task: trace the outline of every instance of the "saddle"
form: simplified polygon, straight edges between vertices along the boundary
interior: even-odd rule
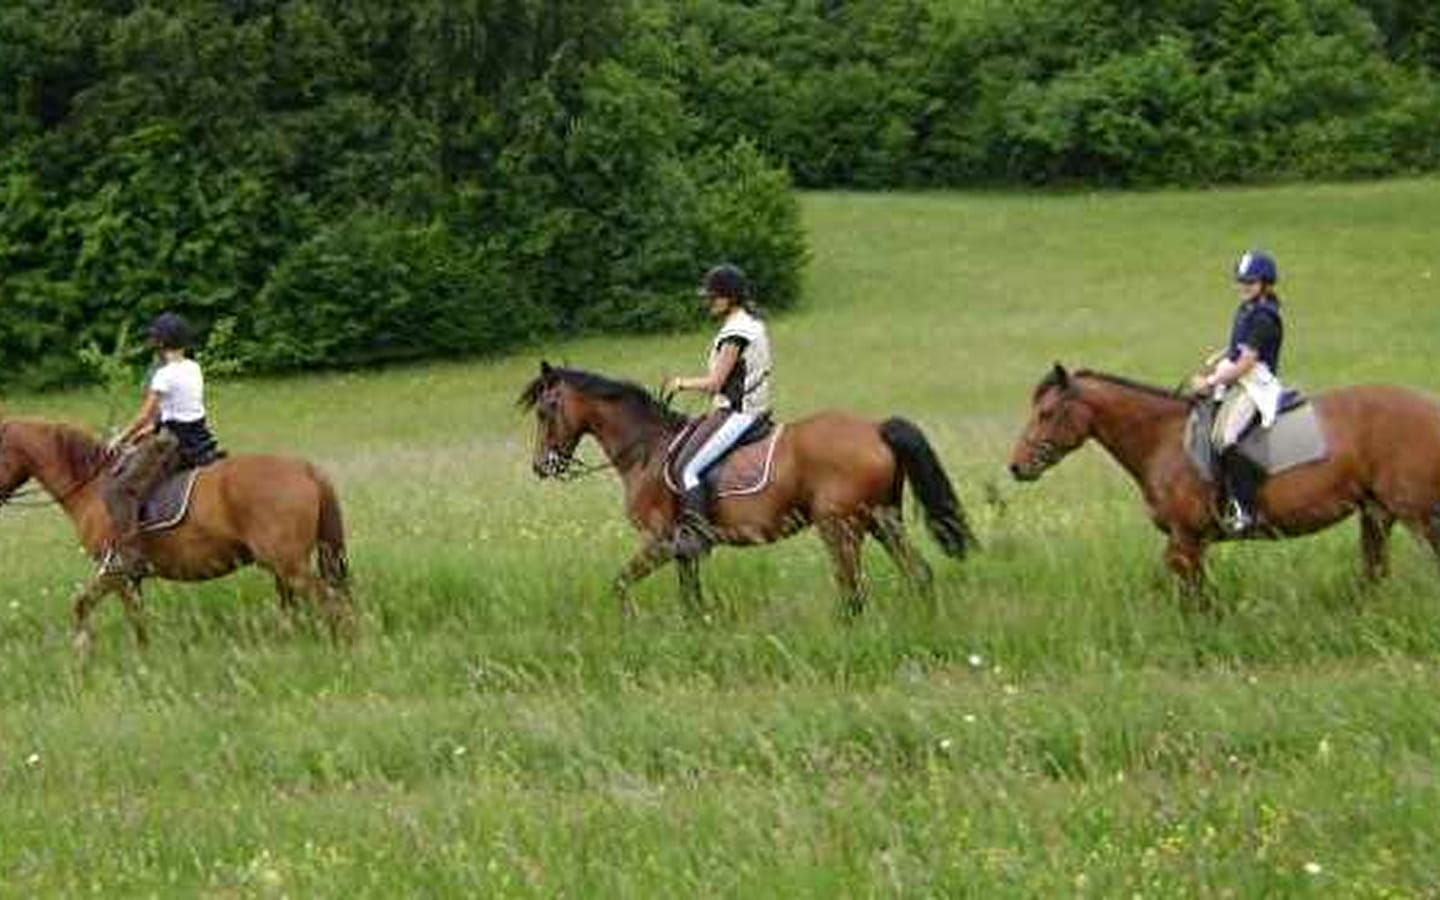
[[[1287,391],[1282,396],[1278,416],[1273,426],[1267,429],[1260,426],[1258,419],[1247,428],[1237,445],[1240,454],[1267,476],[1273,476],[1305,464],[1322,460],[1328,456],[1328,446],[1318,414],[1308,399],[1298,391]],[[1186,424],[1185,445],[1187,453],[1205,480],[1213,482],[1219,457],[1210,438],[1216,409],[1214,404],[1206,402],[1194,405]]]
[[[757,420],[716,463],[707,469],[704,478],[712,498],[757,494],[764,491],[772,481],[774,453],[784,426],[775,424],[767,414]],[[687,464],[724,421],[724,416],[709,415],[692,420],[672,441],[666,453],[665,474],[667,486],[677,494],[681,493],[681,474]]]
[[[140,503],[138,519],[140,533],[163,531],[176,527],[183,521],[188,511],[200,469],[190,468],[161,479]]]

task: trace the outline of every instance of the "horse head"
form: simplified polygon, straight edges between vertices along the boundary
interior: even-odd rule
[[[15,423],[6,420],[0,415],[0,505],[9,499],[13,493],[31,477],[31,463],[21,444],[15,431],[19,426]]]
[[[1012,454],[1009,470],[1015,479],[1023,481],[1032,481],[1084,443],[1091,436],[1094,414],[1083,401],[1075,379],[1058,361],[1034,391],[1030,418]]]
[[[541,361],[539,375],[524,389],[518,401],[523,408],[533,409],[536,414],[536,438],[532,469],[539,478],[562,477],[570,468],[579,442],[589,430],[588,404],[583,394],[567,381],[564,370]]]

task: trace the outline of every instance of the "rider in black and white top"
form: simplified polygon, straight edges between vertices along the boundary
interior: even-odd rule
[[[709,303],[710,313],[723,324],[711,344],[706,375],[666,379],[666,390],[693,390],[714,395],[712,416],[724,416],[724,420],[686,466],[682,474],[682,512],[676,534],[675,553],[683,558],[694,558],[706,550],[711,542],[707,513],[709,500],[703,473],[716,462],[770,409],[771,350],[766,327],[751,305],[748,282],[742,270],[728,263],[711,269],[704,277],[699,293]]]

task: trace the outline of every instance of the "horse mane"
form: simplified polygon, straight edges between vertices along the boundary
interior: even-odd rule
[[[1174,390],[1137,381],[1126,377],[1089,369],[1081,369],[1069,374],[1070,379],[1089,378],[1144,393],[1159,398],[1184,403],[1184,398],[1178,396]],[[1047,390],[1060,385],[1060,379],[1056,369],[1047,372],[1035,389],[1032,399],[1036,399]]]
[[[97,474],[108,462],[111,456],[106,446],[81,429],[74,426],[57,423],[46,423],[51,432],[51,439],[57,456],[70,470],[77,479],[88,479]]]
[[[632,382],[613,379],[596,373],[573,368],[551,367],[538,376],[525,387],[517,399],[517,405],[524,410],[534,409],[545,389],[558,382],[566,384],[588,397],[616,402],[630,407],[643,416],[670,426],[682,424],[687,420],[685,416],[662,403],[643,387]]]

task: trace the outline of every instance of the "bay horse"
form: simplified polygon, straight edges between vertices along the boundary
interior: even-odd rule
[[[877,423],[839,412],[827,412],[785,425],[774,451],[772,483],[759,494],[719,498],[712,506],[710,519],[720,543],[739,546],[774,542],[814,523],[828,549],[845,616],[859,614],[865,603],[860,578],[861,546],[866,535],[875,536],[907,580],[933,603],[932,573],[907,535],[900,515],[903,483],[910,480],[923,506],[931,533],[947,556],[962,558],[974,540],[950,481],[923,432],[899,417]],[[579,441],[593,435],[623,483],[627,516],[643,537],[643,546],[615,579],[613,587],[625,617],[634,616],[630,587],[675,558],[672,536],[680,504],[664,477],[668,447],[689,420],[639,386],[580,370],[541,364],[539,375],[522,390],[518,403],[538,417],[532,470],[541,478],[562,478],[569,475]],[[701,595],[697,560],[678,559],[681,595],[691,613],[699,611]]]
[[[1359,512],[1363,572],[1373,582],[1388,573],[1388,538],[1395,522],[1402,522],[1440,557],[1440,404],[1418,392],[1392,385],[1347,386],[1311,397],[1328,446],[1328,457],[1267,478],[1257,496],[1263,537],[1282,538],[1314,533]],[[1186,453],[1183,436],[1191,401],[1178,393],[1087,369],[1071,373],[1057,363],[1033,391],[1031,416],[1011,456],[1010,471],[1017,480],[1031,481],[1093,437],[1139,485],[1153,523],[1168,536],[1165,561],[1192,598],[1205,586],[1203,558],[1208,543],[1230,538],[1219,525],[1215,492]]]
[[[344,530],[339,502],[332,484],[309,462],[282,456],[238,455],[220,460],[199,471],[187,516],[177,527],[143,534],[142,549],[153,575],[172,581],[201,581],[223,576],[252,561],[273,573],[282,613],[292,611],[296,593],[309,597],[325,614],[333,637],[349,631],[353,618],[347,582]],[[72,520],[83,548],[97,564],[112,540],[113,528],[99,489],[115,454],[83,431],[69,425],[39,421],[0,419],[0,506],[32,477]],[[95,574],[82,586],[73,601],[74,647],[84,655],[92,645],[89,615],[106,594],[118,593],[139,645],[149,644],[138,581],[121,575]]]

